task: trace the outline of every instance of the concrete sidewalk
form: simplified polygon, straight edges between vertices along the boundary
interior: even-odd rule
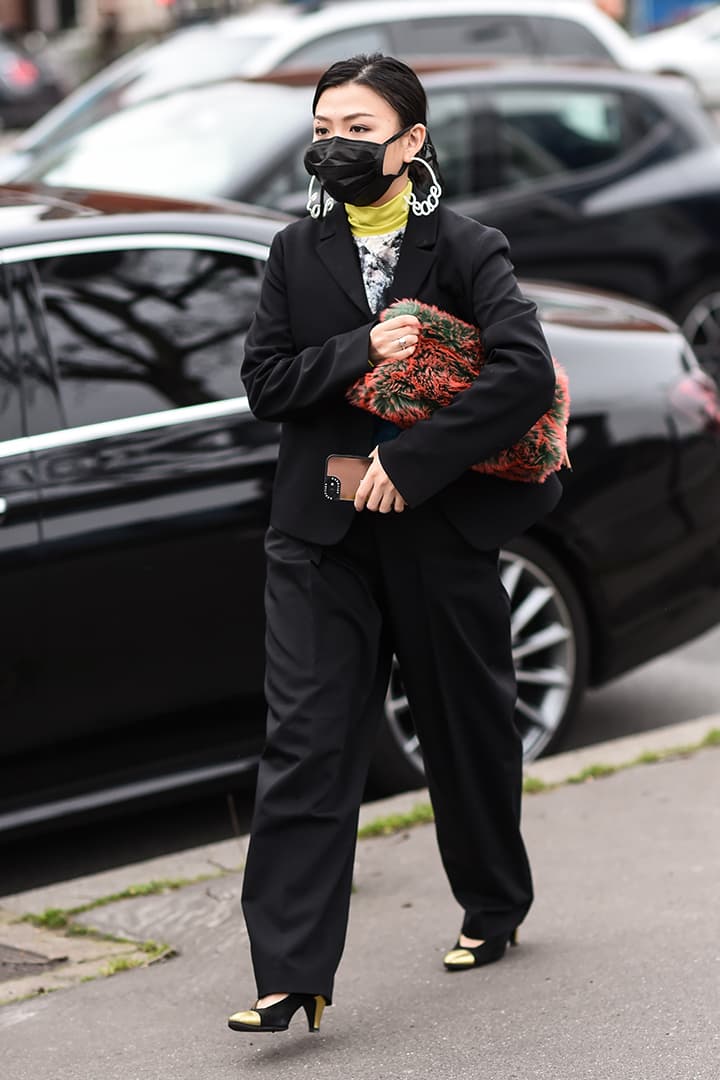
[[[225,1028],[227,1013],[251,1005],[254,991],[239,903],[241,874],[233,873],[171,892],[108,904],[77,918],[102,931],[135,940],[169,942],[180,955],[157,964],[3,1007],[0,1013],[2,1075],[17,1080],[233,1080],[240,1074],[356,1080],[397,1077],[580,1080],[720,1080],[720,749],[705,749],[688,756],[625,769],[600,780],[565,785],[525,799],[524,830],[535,874],[537,900],[521,932],[521,943],[502,963],[477,971],[448,975],[441,966],[442,953],[453,943],[460,917],[441,870],[432,827],[421,826],[359,844],[349,938],[336,986],[335,1006],[325,1013],[321,1035],[309,1037],[298,1014],[288,1034],[243,1036]],[[235,841],[148,863],[0,900],[0,907],[17,914],[52,906],[67,907],[155,877],[194,876],[201,866],[237,866],[243,847]],[[708,719],[552,758],[531,767],[546,782],[557,782],[590,765],[623,765],[644,753],[696,743],[720,718]],[[422,800],[421,792],[363,810],[366,820]]]

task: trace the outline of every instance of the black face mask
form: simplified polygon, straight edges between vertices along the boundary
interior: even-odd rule
[[[409,131],[415,124],[411,124],[382,143],[336,136],[314,142],[307,149],[304,156],[304,164],[308,173],[316,178],[328,194],[338,202],[359,206],[367,206],[379,200],[386,192],[393,182],[407,170],[409,163],[405,163],[397,174],[383,174],[383,166],[386,147]]]

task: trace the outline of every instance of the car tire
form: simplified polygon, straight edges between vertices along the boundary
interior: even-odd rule
[[[673,303],[672,313],[695,352],[702,366],[720,384],[720,277],[708,277]]]
[[[500,558],[501,575],[511,602],[514,651],[518,681],[518,702],[516,722],[523,739],[524,759],[530,761],[556,746],[577,714],[587,681],[589,661],[589,642],[586,616],[576,588],[568,574],[548,549],[530,537],[522,537],[504,546]],[[398,664],[394,662],[385,703],[385,712],[370,770],[369,786],[374,796],[423,787],[425,780],[421,751],[414,730]]]

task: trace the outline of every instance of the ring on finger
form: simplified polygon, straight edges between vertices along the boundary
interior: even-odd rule
[[[399,346],[399,347],[402,351],[406,346],[406,339],[405,337],[401,337],[398,342]]]

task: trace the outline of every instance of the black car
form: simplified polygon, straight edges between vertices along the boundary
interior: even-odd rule
[[[3,612],[0,657],[0,832],[47,825],[67,817],[208,786],[230,787],[253,766],[262,738],[263,552],[279,427],[253,419],[238,376],[243,340],[255,307],[269,244],[285,217],[89,191],[74,205],[43,193],[0,191],[0,571]],[[563,472],[564,498],[552,514],[502,552],[504,584],[512,600],[513,638],[520,693],[517,715],[528,759],[548,748],[576,713],[585,686],[601,683],[707,629],[720,619],[720,409],[715,389],[674,324],[648,308],[597,293],[526,282],[525,289],[538,303],[552,350],[569,372],[572,400],[569,448],[574,469]],[[422,766],[398,671],[393,672],[373,777],[385,790],[422,783]]]
[[[0,120],[3,127],[11,129],[27,127],[43,117],[50,109],[61,101],[64,95],[64,86],[44,57],[28,51],[22,43],[4,32],[0,32]]]
[[[703,364],[720,376],[720,147],[717,127],[701,109],[689,88],[677,81],[610,70],[513,68],[424,75],[430,103],[430,127],[442,169],[446,203],[470,216],[499,227],[509,236],[517,271],[526,277],[568,281],[621,292],[659,307],[680,322]],[[304,211],[308,178],[301,159],[310,137],[310,89],[282,85],[220,82],[164,95],[119,112],[41,155],[16,178],[62,185],[85,185],[192,198],[223,196],[299,213]]]

